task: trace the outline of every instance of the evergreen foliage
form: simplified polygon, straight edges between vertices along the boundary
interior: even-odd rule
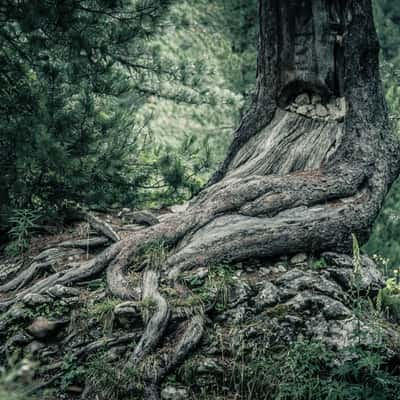
[[[137,133],[140,127],[135,119],[135,111],[146,99],[138,87],[160,71],[161,67],[145,45],[148,38],[157,32],[157,27],[169,4],[167,0],[141,1],[92,0],[82,1],[70,0],[20,1],[9,0],[2,2],[0,9],[0,36],[2,40],[0,51],[0,161],[2,172],[0,179],[0,225],[9,226],[8,216],[13,209],[41,209],[59,208],[66,199],[89,204],[109,204],[117,200],[121,202],[134,201],[138,183],[147,179],[146,173],[137,164]]]
[[[400,22],[400,6],[398,2],[393,0],[375,0],[374,5],[376,24],[379,36],[381,47],[381,72],[390,114],[393,125],[393,129],[400,135]],[[400,183],[398,180],[393,186],[382,209],[369,242],[365,249],[371,254],[379,254],[389,259],[389,266],[391,269],[398,268],[400,263],[400,245],[398,241],[400,234]]]

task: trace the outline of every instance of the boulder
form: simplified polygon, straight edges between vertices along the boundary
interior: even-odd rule
[[[309,105],[310,103],[310,98],[308,94],[306,93],[304,93],[299,95],[295,98],[295,102],[298,106]]]
[[[161,392],[161,399],[164,400],[184,400],[189,399],[189,395],[187,390],[183,388],[176,388],[172,386],[166,386]]]
[[[45,317],[38,317],[26,328],[29,334],[38,339],[44,339],[54,334],[63,326],[68,322],[64,320],[52,321]]]

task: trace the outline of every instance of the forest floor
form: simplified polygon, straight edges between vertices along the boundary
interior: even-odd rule
[[[359,255],[359,275],[354,275],[354,258],[327,252],[322,259],[303,254],[271,260],[252,260],[232,265],[214,265],[184,278],[173,287],[161,283],[160,292],[167,298],[172,311],[170,323],[160,344],[134,369],[126,368],[126,360],[135,348],[145,328],[146,315],[153,313],[153,305],[144,301],[122,301],[109,295],[104,272],[70,286],[57,285],[40,293],[27,293],[3,313],[0,319],[1,356],[26,387],[15,387],[23,394],[15,400],[27,399],[26,386],[32,394],[39,393],[41,399],[142,399],[143,376],[161,365],[174,350],[192,315],[205,315],[205,325],[202,337],[195,351],[165,378],[160,387],[161,399],[244,399],[274,399],[282,388],[280,381],[284,382],[286,390],[298,391],[298,385],[315,384],[321,398],[339,382],[325,379],[340,364],[350,363],[365,379],[365,362],[372,353],[361,354],[361,348],[379,347],[379,365],[370,365],[370,375],[380,378],[381,365],[391,366],[395,377],[400,346],[398,326],[388,321],[376,301],[378,294],[385,284],[376,266],[365,255]],[[23,258],[1,258],[0,263],[0,283],[2,288],[16,276],[39,262],[47,266],[12,290],[4,291],[0,298],[0,303],[52,273],[70,270],[96,255],[111,242],[88,222],[74,221],[67,225],[35,236]],[[115,230],[121,237],[163,218],[174,210],[179,212],[179,208],[135,212],[129,209],[92,214]],[[129,279],[133,286],[140,284],[140,269],[145,268],[151,254],[147,253],[134,260]],[[400,388],[400,380],[393,379],[388,386],[388,398]],[[294,367],[293,375],[285,370]],[[352,379],[345,377],[343,384]],[[354,362],[359,357],[360,365]]]

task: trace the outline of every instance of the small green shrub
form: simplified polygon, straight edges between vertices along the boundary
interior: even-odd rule
[[[379,309],[388,317],[398,323],[400,323],[400,285],[396,283],[396,278],[392,278],[387,280],[385,288],[380,290],[379,295],[378,293],[377,303],[379,303]]]
[[[229,298],[229,289],[233,282],[233,271],[231,267],[225,264],[218,264],[210,267],[206,281],[202,286],[198,286],[196,281],[192,292],[199,297],[202,303],[206,304],[211,302],[215,302],[215,309],[220,312],[224,311],[227,305]]]
[[[115,365],[110,362],[104,354],[95,357],[89,361],[87,368],[87,377],[89,382],[96,392],[96,393],[101,394],[102,398],[115,400],[142,399],[141,394],[143,387],[141,374],[135,368],[127,368],[122,365]],[[131,397],[128,397],[128,387],[132,393]]]
[[[36,223],[39,218],[39,214],[35,211],[27,209],[21,209],[19,210],[13,210],[9,219],[9,222],[12,227],[9,231],[9,235],[12,241],[8,244],[5,250],[6,254],[10,256],[17,256],[23,253],[29,247],[31,235],[34,229],[38,227]]]
[[[108,334],[112,331],[114,323],[114,307],[120,303],[119,299],[107,298],[95,303],[89,306],[87,310],[88,315],[96,318],[103,326],[103,332]]]
[[[25,359],[16,364],[11,363],[7,369],[3,366],[0,366],[0,400],[35,400],[38,398],[28,394],[32,386],[32,377],[31,373],[32,367],[31,362]]]

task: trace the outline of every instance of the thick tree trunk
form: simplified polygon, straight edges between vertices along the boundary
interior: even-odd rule
[[[158,289],[158,280],[175,285],[182,273],[219,263],[278,256],[301,252],[318,255],[325,251],[350,252],[353,233],[362,241],[366,240],[387,192],[399,171],[400,145],[391,132],[379,74],[379,45],[374,27],[371,0],[259,0],[260,36],[257,73],[257,89],[253,104],[235,133],[226,158],[207,186],[189,205],[186,211],[163,217],[160,223],[133,233],[122,241],[107,225],[107,236],[116,242],[95,258],[70,271],[55,274],[35,283],[31,288],[20,290],[0,304],[5,310],[31,292],[42,293],[56,284],[66,285],[86,279],[107,269],[107,281],[110,292],[119,298],[132,301],[150,299],[156,309],[150,318],[144,318],[148,326],[129,359],[129,365],[135,367],[159,344],[173,313],[165,297]],[[169,370],[177,364],[201,339],[203,317],[192,317],[181,340],[155,375],[147,378],[147,398],[157,398],[157,386]],[[127,270],[139,251],[150,244],[164,242],[172,251],[160,268],[147,270],[140,285],[133,289],[126,278]],[[40,266],[36,265],[0,289],[3,293],[24,286]],[[88,222],[100,222],[89,217]]]

